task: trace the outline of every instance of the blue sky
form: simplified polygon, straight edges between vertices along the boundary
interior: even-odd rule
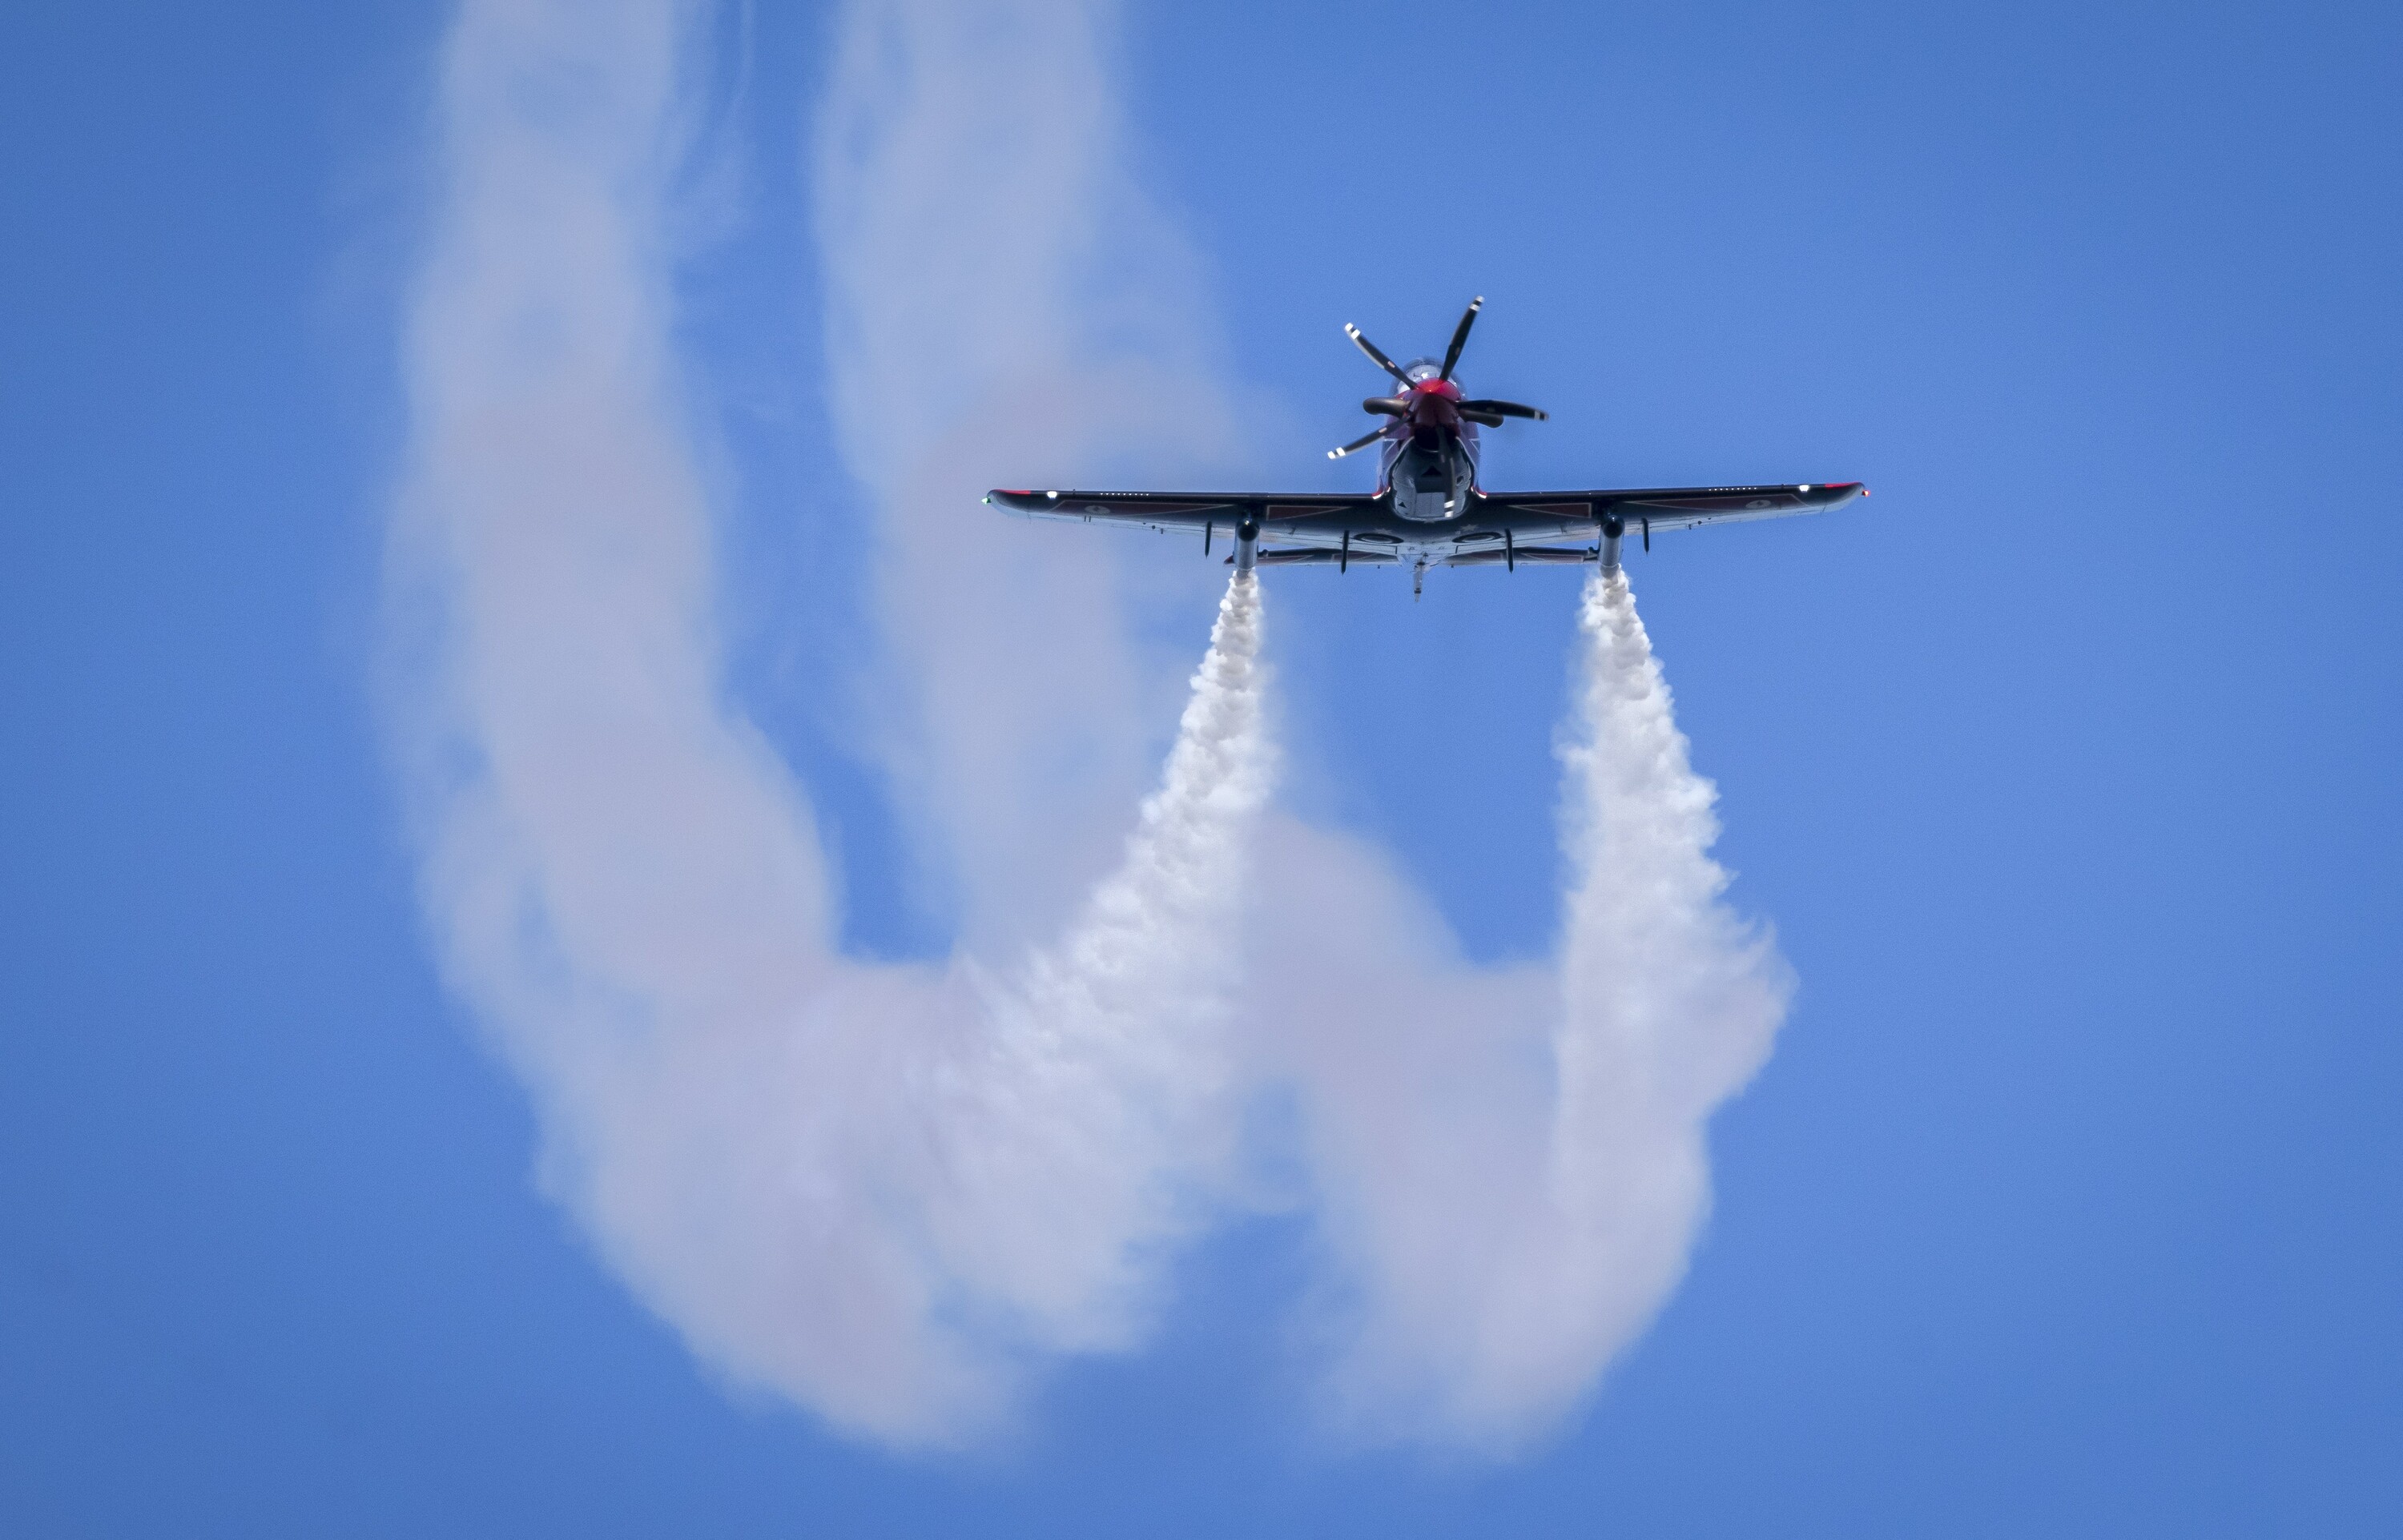
[[[1510,1464],[1315,1449],[1281,1320],[1311,1264],[1290,1221],[1235,1226],[1189,1258],[1149,1349],[1056,1369],[1007,1455],[924,1459],[866,1450],[701,1369],[535,1187],[528,1099],[436,977],[372,694],[379,551],[406,423],[392,340],[424,236],[430,62],[448,15],[401,5],[198,18],[90,6],[7,21],[6,325],[0,326],[0,656],[8,659],[0,933],[0,1512],[24,1533],[2389,1533],[2403,1517],[2396,931],[2396,530],[2382,491],[2396,424],[2392,16],[2368,7],[1517,8],[1360,5],[1128,14],[1121,74],[1144,184],[1199,251],[1220,368],[1274,401],[1259,474],[1320,486],[1373,378],[1336,328],[1353,319],[1397,353],[1434,348],[1469,294],[1488,296],[1467,378],[1554,412],[1493,444],[1497,486],[1860,477],[1877,497],[1835,518],[1669,537],[1632,569],[1701,770],[1717,780],[1738,906],[1772,921],[1801,986],[1773,1060],[1712,1126],[1717,1204],[1685,1284],[1567,1429]],[[944,943],[875,771],[797,684],[857,648],[860,490],[831,465],[802,134],[827,72],[826,16],[761,12],[721,132],[739,151],[741,219],[684,267],[681,341],[727,461],[725,602],[734,687],[812,788],[840,854],[858,951],[917,957]],[[1295,802],[1384,845],[1484,962],[1540,956],[1557,925],[1552,736],[1565,693],[1574,578],[1439,573],[1414,607],[1397,581],[1299,575],[1274,590]],[[1158,625],[1195,649],[1209,612],[1190,588]]]

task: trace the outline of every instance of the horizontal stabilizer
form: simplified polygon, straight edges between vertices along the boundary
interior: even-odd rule
[[[1305,548],[1258,551],[1257,559],[1260,565],[1307,564],[1341,564],[1347,558],[1341,550]],[[1354,548],[1348,556],[1348,564],[1368,564],[1393,563],[1396,559],[1390,554]]]
[[[1496,548],[1455,554],[1448,558],[1444,564],[1455,566],[1507,563],[1512,562],[1518,564],[1541,563],[1563,564],[1590,562],[1596,560],[1596,553],[1589,548],[1523,547],[1508,553]]]

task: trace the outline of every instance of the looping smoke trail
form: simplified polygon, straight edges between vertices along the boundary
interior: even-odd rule
[[[978,1437],[1007,1409],[1023,1350],[1122,1346],[1143,1325],[1160,1259],[1212,1184],[1229,1078],[1215,1034],[1237,970],[1228,943],[1246,827],[1267,792],[1256,586],[1231,588],[1158,796],[1064,941],[1000,981],[965,957],[948,969],[863,964],[834,946],[834,901],[806,798],[754,728],[722,700],[707,504],[683,425],[674,359],[670,220],[682,52],[697,12],[673,4],[469,0],[446,44],[438,102],[446,178],[404,349],[412,439],[387,554],[394,741],[422,850],[422,894],[449,983],[472,1006],[535,1096],[546,1186],[578,1217],[606,1259],[708,1362],[870,1436],[910,1444]]]

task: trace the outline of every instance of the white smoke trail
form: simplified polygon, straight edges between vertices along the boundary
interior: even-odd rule
[[[389,553],[396,745],[424,855],[423,894],[447,974],[535,1094],[548,1187],[581,1219],[611,1264],[712,1363],[866,1434],[903,1442],[973,1437],[1006,1408],[1021,1349],[1118,1347],[1142,1325],[1160,1253],[1186,1228],[1227,1138],[1215,1026],[1236,961],[1229,944],[1244,828],[1267,789],[1258,700],[1257,588],[1231,589],[1160,792],[1064,944],[1015,970],[865,966],[838,952],[826,867],[804,798],[757,732],[721,699],[707,505],[684,431],[673,357],[669,219],[688,9],[669,4],[473,0],[447,39],[438,99],[445,182],[405,350],[413,439]]]
[[[1189,1228],[1193,1195],[1219,1186],[1234,1155],[1228,1112],[1234,1086],[1221,1031],[1227,987],[1242,966],[1236,941],[1244,864],[1242,834],[1267,798],[1271,763],[1262,727],[1259,587],[1250,572],[1231,578],[1159,792],[1146,801],[1121,867],[1100,884],[1063,945],[1035,958],[1017,989],[981,988],[986,1018],[998,1025],[970,1061],[949,1067],[942,1139],[952,1158],[938,1233],[964,1273],[1027,1307],[1045,1306],[1050,1344],[1065,1348],[1124,1346],[1137,1323],[1095,1310],[1091,1280],[1113,1278],[1102,1297],[1128,1307],[1145,1302],[1133,1240],[1173,1238]],[[1077,1292],[1055,1297],[1063,1253],[1084,1259],[1065,1271]],[[1182,1172],[1181,1186],[1146,1174]]]

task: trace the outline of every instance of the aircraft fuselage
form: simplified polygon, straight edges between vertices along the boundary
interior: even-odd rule
[[[1397,417],[1382,450],[1379,495],[1391,494],[1396,517],[1415,524],[1436,524],[1456,520],[1466,511],[1476,482],[1479,453],[1476,427],[1461,418],[1459,386],[1439,377],[1434,361],[1421,359],[1407,369],[1412,382],[1406,395],[1406,415]]]

